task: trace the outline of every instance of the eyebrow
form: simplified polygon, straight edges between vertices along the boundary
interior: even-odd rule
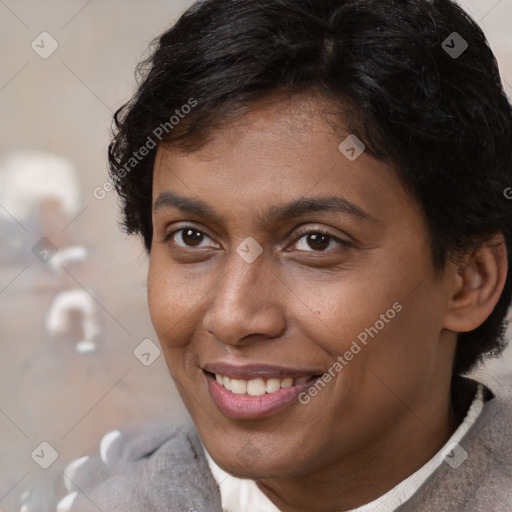
[[[282,222],[294,217],[313,212],[323,212],[344,213],[365,220],[370,220],[377,221],[377,219],[342,197],[334,196],[319,196],[315,197],[304,197],[284,204],[272,206],[262,213],[256,214],[256,220],[262,225],[272,222]],[[162,192],[158,197],[153,206],[153,211],[156,212],[161,209],[171,208],[175,208],[184,213],[193,214],[197,216],[210,219],[219,223],[225,222],[225,218],[220,215],[209,205],[201,200],[183,196],[177,194],[172,192]]]

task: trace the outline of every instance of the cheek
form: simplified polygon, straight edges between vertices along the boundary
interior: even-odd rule
[[[367,387],[368,401],[374,397],[381,404],[389,403],[387,407],[397,407],[395,396],[405,403],[413,404],[417,397],[425,394],[425,389],[434,384],[444,371],[450,372],[444,365],[449,365],[450,358],[444,347],[440,347],[439,338],[442,327],[442,312],[440,290],[430,282],[426,282],[411,292],[405,293],[397,291],[395,304],[401,306],[392,319],[384,310],[377,313],[384,313],[389,322],[379,321],[377,316],[371,321],[371,327],[365,325],[363,333],[367,343],[361,352],[361,368],[369,378]],[[357,362],[351,370],[357,371]]]
[[[311,276],[312,279],[295,277],[287,280],[285,289],[292,290],[287,306],[288,316],[299,324],[303,336],[318,345],[334,359],[350,348],[353,341],[359,339],[363,348],[365,339],[371,339],[368,330],[375,334],[375,323],[379,338],[385,336],[390,330],[390,326],[400,314],[392,307],[404,293],[402,289],[408,289],[408,284],[389,280],[391,273],[375,266],[372,270],[367,267],[354,268],[349,272],[340,272],[335,275]],[[385,322],[380,318],[383,314]]]
[[[184,344],[192,325],[191,321],[194,317],[194,308],[202,292],[195,286],[187,286],[183,281],[183,273],[175,271],[157,250],[151,252],[148,276],[148,303],[151,320],[156,333],[164,350],[175,348],[179,348]]]
[[[147,288],[147,293],[149,312],[153,326],[161,342],[163,341],[160,336],[163,333],[165,325],[171,325],[169,321],[170,311],[174,310],[168,307],[170,299],[165,272],[163,272],[162,264],[160,266],[154,248],[150,256],[150,261],[148,273]]]
[[[342,372],[344,384],[359,382],[363,374],[370,372],[399,388],[407,387],[406,384],[423,379],[434,371],[437,356],[435,340],[439,337],[442,323],[442,289],[433,282],[428,260],[420,253],[405,250],[396,254],[391,251],[377,259],[379,264],[362,265],[347,272],[340,272],[335,278],[327,275],[322,279],[304,279],[294,279],[287,282],[287,287],[293,291],[293,316],[300,324],[304,336],[322,349],[334,363],[339,356],[348,355],[345,359],[349,362]]]
[[[148,303],[151,320],[161,346],[166,364],[175,382],[184,382],[188,373],[198,366],[197,355],[192,348],[190,341],[200,320],[196,312],[198,297],[197,289],[194,293],[194,287],[183,286],[175,277],[178,273],[173,271],[164,262],[160,261],[156,253],[150,255],[150,263],[148,275]],[[182,389],[179,385],[178,389],[182,394]]]

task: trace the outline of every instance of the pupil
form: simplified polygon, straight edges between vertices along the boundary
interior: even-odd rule
[[[184,232],[184,237],[187,237],[191,242],[192,243],[188,243],[188,241],[185,242],[189,245],[190,245],[194,246],[199,244],[202,240],[203,236],[203,234],[198,231],[193,230],[189,229]]]
[[[313,234],[309,235],[308,240],[308,244],[312,247],[310,248],[323,250],[327,248],[329,244],[329,236],[325,235],[318,233],[320,234]],[[316,243],[316,248],[315,246]]]

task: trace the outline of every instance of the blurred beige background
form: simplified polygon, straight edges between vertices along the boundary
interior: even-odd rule
[[[138,240],[125,238],[118,229],[118,214],[115,193],[98,191],[106,182],[106,151],[112,113],[134,92],[134,68],[152,39],[168,27],[191,2],[179,0],[136,2],[132,0],[49,0],[38,3],[26,0],[0,0],[0,36],[2,59],[0,70],[0,335],[0,511],[44,512],[55,509],[55,503],[64,493],[61,471],[67,462],[97,449],[101,434],[132,422],[184,413],[163,361],[152,342],[157,343],[148,315],[145,294],[146,257]],[[498,58],[509,98],[512,94],[512,0],[466,0],[460,3],[480,22]],[[512,378],[512,349],[503,359],[491,361],[477,373],[490,384]],[[41,442],[49,443],[59,456],[47,470],[40,467],[51,461],[53,450]],[[28,505],[30,491],[40,494],[35,505]],[[17,187],[24,192],[15,196],[11,192]]]

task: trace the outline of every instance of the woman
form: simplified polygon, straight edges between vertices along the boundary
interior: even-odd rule
[[[135,97],[116,114],[116,132],[109,151],[111,175],[121,198],[126,231],[141,234],[149,255],[148,295],[151,318],[170,371],[194,424],[186,432],[166,424],[156,430],[108,434],[101,446],[101,460],[87,457],[68,469],[76,490],[61,503],[60,510],[273,511],[510,511],[512,504],[511,404],[483,385],[462,376],[483,359],[504,347],[504,318],[511,301],[512,203],[504,193],[512,181],[512,111],[501,85],[496,62],[479,27],[450,0],[261,0],[205,0],[194,5],[158,41],[152,56],[141,67],[142,79]]]

